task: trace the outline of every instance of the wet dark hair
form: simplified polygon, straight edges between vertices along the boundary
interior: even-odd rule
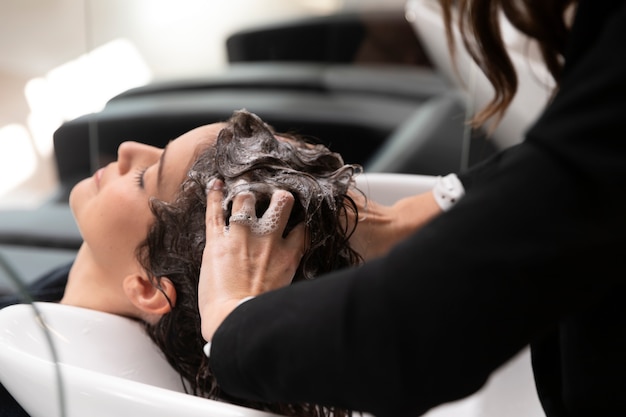
[[[199,276],[205,239],[206,186],[213,177],[221,179],[225,182],[226,201],[241,188],[255,191],[259,215],[264,211],[271,195],[271,190],[278,188],[290,191],[296,198],[285,233],[303,221],[307,232],[308,245],[293,281],[315,278],[318,274],[360,263],[362,259],[350,246],[348,240],[355,227],[354,219],[358,218],[356,205],[347,192],[354,188],[354,175],[361,170],[359,166],[345,164],[340,156],[322,145],[315,145],[296,137],[278,141],[272,129],[255,115],[244,111],[237,111],[227,122],[214,145],[201,152],[193,165],[176,198],[171,204],[155,199],[150,205],[156,218],[145,241],[138,248],[138,257],[156,287],[161,288],[161,277],[170,278],[176,290],[176,303],[171,303],[171,311],[163,316],[156,324],[145,324],[148,334],[164,353],[170,363],[180,374],[189,393],[290,416],[341,416],[351,414],[346,410],[333,409],[313,404],[284,404],[249,402],[233,398],[220,391],[212,375],[208,361],[202,350],[204,344],[197,302]],[[224,218],[229,216],[227,203]]]

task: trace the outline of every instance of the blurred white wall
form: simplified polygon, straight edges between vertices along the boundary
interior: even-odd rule
[[[1,0],[0,5],[0,208],[28,207],[40,204],[56,187],[56,172],[52,159],[52,133],[62,122],[99,109],[112,96],[126,89],[156,80],[201,76],[222,69],[226,63],[224,43],[226,37],[238,29],[297,17],[326,14],[347,7],[361,7],[360,2],[336,0],[230,0],[226,2],[199,0],[40,0]]]

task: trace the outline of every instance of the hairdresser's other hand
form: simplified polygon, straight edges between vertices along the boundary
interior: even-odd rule
[[[217,179],[210,188],[207,195],[206,228],[206,241],[200,275],[198,300],[201,319],[202,333],[205,340],[210,341],[215,331],[230,312],[235,309],[243,299],[291,284],[305,248],[305,229],[303,224],[298,225],[283,239],[283,234],[295,199],[288,191],[280,190],[274,192],[268,209],[257,222],[254,212],[254,195],[250,193],[241,193],[233,199],[232,213],[241,215],[250,214],[253,219],[250,224],[232,221],[227,230],[222,207],[223,195],[223,183]]]
[[[366,201],[364,197],[356,192],[350,194],[357,205],[359,218],[356,229],[350,238],[350,244],[366,261],[384,255],[395,245],[419,229],[442,211],[435,199],[432,192],[428,191],[424,193],[405,198],[398,201],[392,206],[385,206],[370,200]]]

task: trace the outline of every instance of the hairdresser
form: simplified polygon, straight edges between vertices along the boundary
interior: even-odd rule
[[[538,393],[547,416],[623,416],[626,409],[626,126],[626,1],[620,0],[481,0],[441,0],[446,28],[458,23],[468,46],[495,89],[494,100],[474,121],[501,116],[515,93],[516,77],[503,47],[497,20],[501,11],[514,26],[538,41],[545,61],[557,84],[554,96],[535,124],[527,132],[523,143],[506,150],[468,172],[458,174],[465,196],[386,254],[357,268],[338,271],[318,280],[281,288],[289,282],[291,270],[276,259],[290,259],[297,263],[302,247],[290,247],[280,234],[256,235],[247,225],[235,223],[225,230],[220,202],[223,197],[218,181],[208,192],[207,237],[200,286],[202,326],[211,365],[221,387],[233,396],[266,401],[307,401],[369,412],[379,417],[418,416],[436,405],[465,397],[480,389],[491,373],[530,343]],[[236,199],[234,211],[244,204]]]

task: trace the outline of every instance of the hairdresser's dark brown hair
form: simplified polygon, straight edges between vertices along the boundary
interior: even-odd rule
[[[225,218],[229,216],[228,200],[241,189],[251,189],[256,193],[259,216],[266,207],[273,189],[289,190],[294,196],[295,201],[286,232],[298,223],[305,222],[309,244],[293,280],[313,279],[316,275],[339,268],[359,264],[362,259],[350,246],[348,240],[356,224],[348,219],[357,219],[356,205],[347,192],[355,186],[353,177],[360,167],[345,164],[340,156],[321,145],[310,144],[296,137],[285,140],[277,140],[272,129],[256,116],[245,111],[238,111],[230,118],[213,146],[200,153],[181,188],[178,197],[170,204],[154,199],[151,206],[156,218],[146,239],[138,249],[138,258],[151,277],[154,286],[160,287],[160,277],[168,277],[173,283],[176,290],[176,303],[156,324],[146,324],[148,334],[162,350],[169,362],[180,374],[189,392],[198,395],[223,400],[280,414],[300,417],[333,415],[338,417],[350,414],[347,410],[334,409],[312,404],[279,404],[251,403],[227,396],[216,385],[207,360],[202,350],[204,344],[197,302],[197,290],[205,238],[206,186],[212,178],[221,178],[225,184]]]
[[[465,47],[470,55],[485,74],[495,90],[493,98],[472,120],[473,126],[480,126],[494,115],[496,124],[500,119],[516,94],[518,82],[516,72],[503,43],[498,16],[501,12],[520,32],[537,41],[545,64],[558,86],[563,66],[563,55],[569,33],[568,12],[571,6],[577,4],[577,0],[439,0],[442,6],[448,44],[452,55],[455,49],[452,24],[457,23]]]

